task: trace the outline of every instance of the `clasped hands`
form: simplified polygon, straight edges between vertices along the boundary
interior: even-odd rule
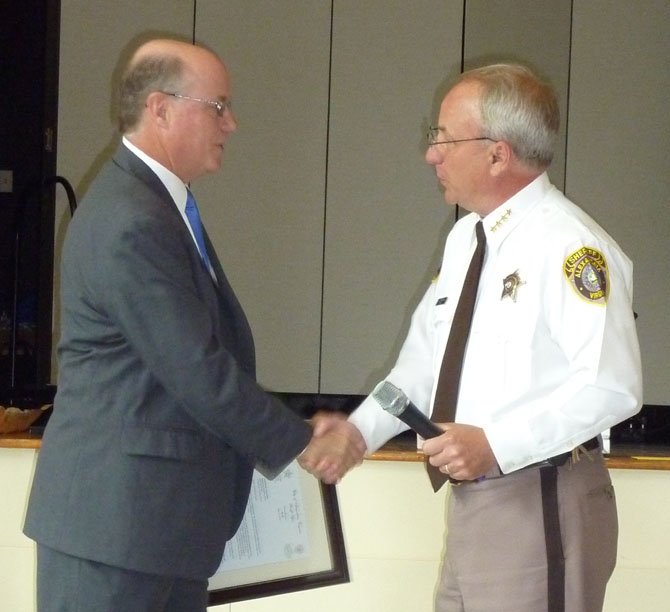
[[[351,469],[361,463],[367,449],[364,439],[357,428],[340,413],[320,411],[312,418],[313,436],[310,442],[298,459],[300,466],[327,484],[336,484]],[[484,475],[496,466],[496,460],[483,429],[471,425],[451,423],[442,423],[438,425],[445,431],[441,435],[424,441],[422,449],[431,464],[458,480],[474,480]]]
[[[313,436],[305,450],[297,459],[301,467],[327,484],[336,484],[352,468],[361,463],[367,449],[366,444],[359,430],[352,424],[342,414],[319,411],[310,421],[313,427]]]

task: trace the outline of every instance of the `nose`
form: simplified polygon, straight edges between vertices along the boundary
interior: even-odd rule
[[[430,165],[434,166],[442,162],[443,158],[439,150],[439,147],[434,145],[429,145],[426,150],[425,157],[426,162]]]
[[[238,124],[235,116],[231,108],[229,106],[224,112],[222,118],[222,129],[227,132],[234,132],[237,130]]]

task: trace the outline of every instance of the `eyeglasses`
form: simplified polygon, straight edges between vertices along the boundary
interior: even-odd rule
[[[215,108],[218,117],[223,117],[226,110],[231,111],[232,109],[232,102],[229,100],[222,101],[214,100],[208,100],[170,92],[160,92],[179,99],[183,99],[202,103]]]
[[[428,146],[436,145],[441,144],[453,144],[462,142],[477,141],[488,140],[495,143],[495,140],[489,137],[480,137],[459,139],[449,140],[437,140],[438,134],[442,129],[442,128],[430,126],[427,133]]]

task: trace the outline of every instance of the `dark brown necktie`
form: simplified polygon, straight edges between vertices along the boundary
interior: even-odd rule
[[[454,315],[439,375],[433,411],[431,420],[435,422],[453,422],[455,418],[459,387],[464,356],[471,325],[478,286],[486,248],[486,238],[482,223],[480,220],[475,227],[477,240],[477,244],[466,275],[461,293]],[[450,478],[428,463],[426,468],[435,492]]]

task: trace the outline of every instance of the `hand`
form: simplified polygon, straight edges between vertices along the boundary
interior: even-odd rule
[[[336,484],[353,467],[360,464],[366,451],[366,445],[358,429],[341,416],[320,414],[313,423],[314,427],[314,434],[308,446],[298,458],[298,463],[306,470],[328,484]]]
[[[347,416],[345,413],[335,410],[319,410],[310,418],[310,423],[314,430],[314,435],[318,437],[328,432],[332,428],[336,428],[340,422],[347,420]]]
[[[439,436],[424,441],[422,449],[429,459],[430,464],[439,468],[443,472],[458,480],[474,480],[484,475],[496,465],[496,460],[483,430],[477,426],[453,423],[439,424],[444,429],[444,433]]]
[[[362,436],[357,428],[347,421],[347,415],[343,412],[336,410],[319,410],[311,417],[310,422],[314,429],[314,437],[321,437],[330,432],[348,432],[354,447],[355,465],[359,465],[362,461],[363,457],[367,451],[367,446]]]

